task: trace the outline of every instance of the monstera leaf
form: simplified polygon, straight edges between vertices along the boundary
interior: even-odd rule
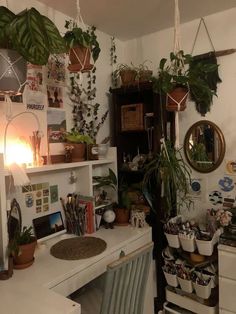
[[[55,25],[46,16],[42,16],[36,9],[32,8],[19,13],[13,20],[9,26],[9,35],[14,49],[28,61],[34,64],[43,65],[47,63],[50,53],[61,53],[65,52],[65,44],[63,39],[60,35]]]

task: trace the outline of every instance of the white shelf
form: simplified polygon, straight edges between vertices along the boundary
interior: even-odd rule
[[[200,297],[199,299],[199,303],[198,301],[193,299],[189,296],[179,294],[173,291],[173,289],[167,286],[166,289],[166,300],[181,307],[198,314],[217,314],[218,312],[218,305],[216,306],[208,306],[200,302]]]
[[[36,173],[41,173],[50,171],[54,171],[70,169],[81,167],[85,167],[91,165],[91,166],[102,165],[110,164],[114,162],[114,160],[109,159],[105,159],[103,160],[95,160],[78,162],[66,163],[56,163],[58,164],[45,165],[37,167],[33,167],[25,168],[27,174]],[[3,175],[7,176],[11,175],[10,171],[8,169],[4,169]]]

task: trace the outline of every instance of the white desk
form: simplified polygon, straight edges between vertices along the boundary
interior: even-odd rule
[[[107,264],[118,258],[121,250],[127,254],[151,241],[151,228],[147,227],[146,228],[136,229],[129,226],[127,227],[116,227],[113,229],[101,229],[97,232],[91,235],[104,239],[107,244],[107,248],[103,253],[91,258],[75,261],[69,261],[57,259],[50,255],[49,251],[51,246],[65,236],[61,236],[47,241],[45,245],[38,249],[35,254],[35,261],[33,265],[26,269],[22,270],[14,270],[13,277],[6,281],[0,281],[0,296],[1,312],[5,314],[70,314],[81,314],[80,305],[66,298],[64,298],[106,271]],[[149,281],[146,292],[145,305],[145,309],[144,313],[153,314],[153,290],[151,276],[153,271],[150,271]]]

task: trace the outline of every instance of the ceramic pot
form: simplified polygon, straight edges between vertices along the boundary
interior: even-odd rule
[[[120,72],[121,84],[124,85],[133,85],[135,82],[135,80],[137,73],[135,70],[123,70],[121,71]]]
[[[74,147],[72,151],[72,162],[84,161],[85,160],[86,152],[86,144],[84,143],[73,143],[69,144],[72,145]]]
[[[80,72],[78,71],[85,72],[90,71],[93,67],[93,66],[90,62],[91,53],[89,48],[84,47],[80,45],[79,45],[70,49],[69,54],[70,63],[68,67],[68,70],[71,72]]]
[[[121,226],[127,226],[129,223],[130,215],[130,211],[125,208],[117,208],[114,210],[116,215],[115,224]]]
[[[34,260],[34,254],[37,242],[35,238],[35,241],[32,242],[28,244],[22,245],[19,246],[19,250],[20,254],[18,256],[14,256],[13,258],[14,268],[17,269],[23,269],[28,267],[33,264]]]
[[[105,159],[108,151],[108,144],[98,144],[98,159]]]
[[[188,95],[189,91],[185,88],[181,87],[178,87],[174,89],[174,90],[167,94],[167,100],[166,107],[167,111],[184,111],[186,108],[186,102]]]

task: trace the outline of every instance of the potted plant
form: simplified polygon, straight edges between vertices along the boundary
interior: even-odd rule
[[[162,189],[163,193],[161,198],[162,202],[161,207],[162,205],[163,218],[166,219],[171,215],[173,210],[177,207],[177,209],[184,205],[190,208],[191,200],[187,196],[189,189],[190,175],[191,171],[190,169],[183,159],[181,152],[181,149],[175,149],[172,144],[169,140],[165,140],[162,145],[160,153],[155,155],[151,161],[145,166],[145,173],[143,181],[143,192],[150,205],[155,197],[157,189]]]
[[[137,79],[139,83],[151,81],[152,73],[153,73],[148,67],[146,64],[147,60],[145,61],[137,67],[137,74],[136,79]]]
[[[217,68],[216,64],[193,63],[193,57],[189,54],[185,54],[182,50],[176,53],[170,52],[170,64],[167,64],[167,59],[165,58],[161,59],[159,66],[158,76],[152,78],[153,84],[153,88],[155,92],[167,95],[167,110],[172,111],[183,111],[186,107],[186,102],[189,91],[193,101],[196,103],[196,106],[200,105],[206,109],[206,112],[209,111],[212,101],[213,95],[216,95],[216,91],[212,90],[205,78],[210,72],[214,72]]]
[[[137,67],[135,67],[131,62],[131,65],[123,64],[119,64],[114,72],[114,76],[115,78],[120,77],[121,81],[121,85],[125,86],[130,85],[134,85],[138,71]]]
[[[34,254],[37,242],[37,238],[33,235],[32,226],[28,227],[24,226],[22,230],[18,230],[15,234],[14,238],[10,241],[8,246],[9,256],[13,256],[13,260],[14,268],[19,269],[23,269],[29,267],[34,261]]]
[[[69,71],[73,72],[77,72],[81,71],[83,72],[91,70],[93,66],[90,62],[90,56],[92,55],[93,60],[95,63],[99,56],[101,50],[95,32],[96,28],[93,26],[86,30],[81,29],[83,28],[78,27],[76,23],[71,20],[66,20],[65,27],[68,31],[65,33],[64,37],[68,51],[69,51],[70,64],[68,67]]]
[[[69,144],[74,147],[71,150],[72,163],[73,162],[81,161],[85,160],[86,152],[86,144],[91,144],[94,142],[93,141],[89,135],[85,135],[80,133],[76,130],[73,130],[73,128],[70,132],[67,132],[64,134],[64,138],[66,142],[65,146],[65,150],[68,151],[67,147],[69,142]]]
[[[0,81],[0,90],[3,91],[7,90],[8,91],[17,92],[26,81],[26,61],[38,65],[44,65],[48,62],[49,54],[55,54],[62,53],[66,51],[65,43],[58,30],[52,21],[45,16],[40,14],[35,8],[27,9],[21,12],[16,15],[7,8],[3,6],[0,6],[0,26],[1,30],[0,37],[0,77],[2,77]],[[12,81],[4,75],[7,69],[9,69],[15,74]]]

